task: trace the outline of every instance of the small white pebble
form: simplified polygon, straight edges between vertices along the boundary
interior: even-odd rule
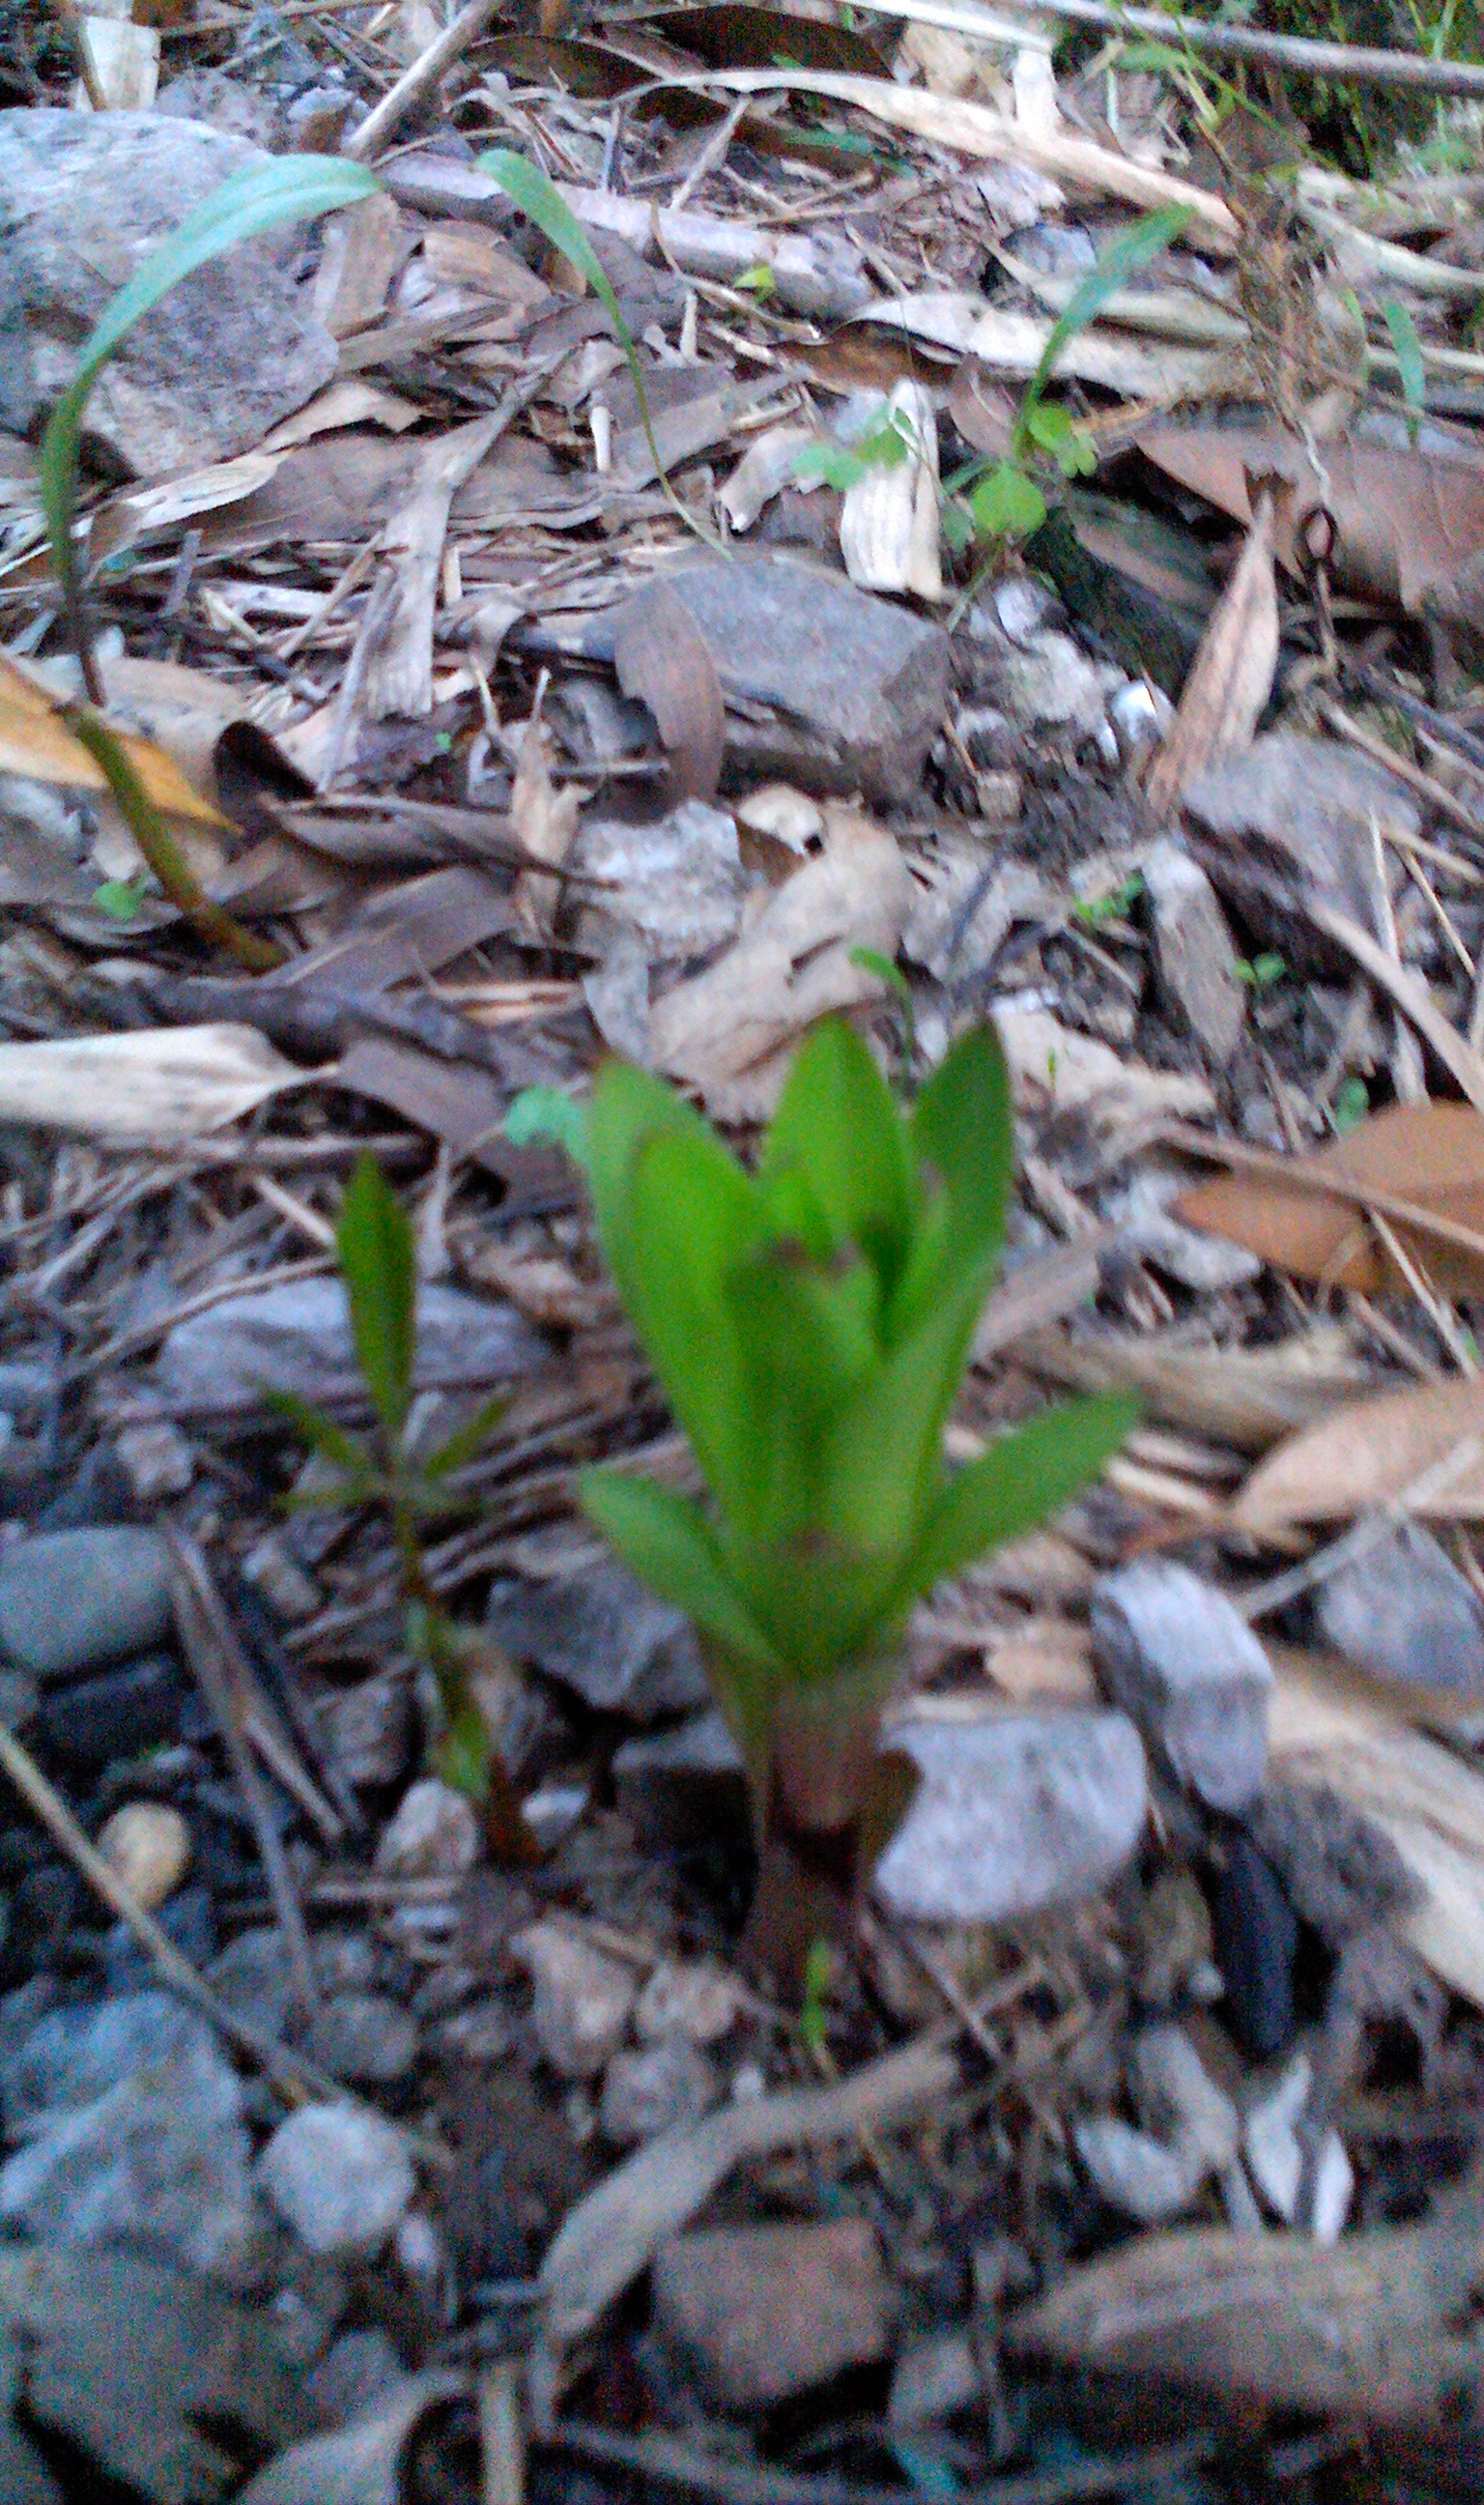
[[[128,1802],[112,1815],[98,1838],[98,1854],[142,1908],[152,1912],[166,1902],[183,1879],[190,1863],[190,1837],[187,1821],[178,1810],[166,1804]]]

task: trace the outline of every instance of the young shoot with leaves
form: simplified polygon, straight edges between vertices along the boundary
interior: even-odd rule
[[[900,1675],[900,1642],[913,1603],[1000,1542],[1023,1534],[1067,1500],[1116,1448],[1132,1421],[1128,1402],[1109,1396],[1051,1408],[953,1473],[944,1465],[943,1437],[1001,1249],[1014,1157],[1005,1062],[991,1028],[979,1024],[962,1035],[904,1116],[862,1038],[845,1021],[829,1020],[804,1043],[750,1173],[701,1116],[659,1080],[615,1059],[599,1074],[586,1123],[585,1159],[602,1246],[631,1322],[688,1437],[707,1492],[705,1503],[612,1466],[583,1473],[581,1504],[633,1572],[695,1621],[718,1702],[745,1760],[761,1854],[758,1955],[786,1972],[828,1918],[817,1901],[803,1911],[811,1879],[832,1895],[838,1923],[886,1837],[893,1761],[877,1755],[880,1712]],[[779,1911],[793,1917],[791,1938],[779,1938]]]

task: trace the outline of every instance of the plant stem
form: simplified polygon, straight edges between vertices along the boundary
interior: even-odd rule
[[[207,940],[225,947],[251,971],[263,974],[283,963],[283,953],[273,943],[247,930],[236,918],[205,897],[186,858],[140,779],[120,736],[88,707],[74,707],[65,712],[69,726],[102,768],[121,812],[162,891]],[[77,646],[86,681],[96,665],[86,638]],[[101,682],[93,701],[102,701]]]

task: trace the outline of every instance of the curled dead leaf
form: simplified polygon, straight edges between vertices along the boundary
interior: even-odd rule
[[[1338,1407],[1324,1422],[1286,1440],[1250,1475],[1228,1513],[1231,1526],[1260,1536],[1287,1531],[1294,1525],[1340,1520],[1382,1507],[1399,1497],[1469,1438],[1484,1437],[1484,1379],[1451,1381]],[[1417,1506],[1431,1520],[1484,1521],[1484,1460],[1475,1460]]]
[[[275,1051],[255,1029],[239,1025],[219,1024],[74,1038],[53,1041],[0,1043],[0,1120],[51,1127],[97,1139],[126,1138],[167,1143],[184,1142],[231,1122],[280,1091],[306,1083],[306,1073]]]
[[[1170,811],[1192,777],[1250,745],[1271,692],[1279,647],[1279,623],[1274,563],[1274,506],[1270,494],[1262,492],[1244,551],[1207,625],[1184,688],[1174,723],[1151,769],[1145,790],[1149,804],[1156,814]]]
[[[671,763],[671,786],[674,800],[711,798],[719,783],[725,741],[725,712],[721,686],[707,645],[692,615],[669,584],[655,580],[626,603],[616,627],[614,664],[623,692],[643,702],[653,716]]]

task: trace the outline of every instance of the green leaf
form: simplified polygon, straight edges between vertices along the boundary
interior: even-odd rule
[[[1040,489],[1016,462],[1002,459],[980,482],[967,501],[976,535],[983,539],[1028,538],[1046,522],[1048,509]]]
[[[759,1171],[765,1180],[794,1167],[804,1175],[839,1248],[856,1245],[868,1255],[887,1293],[906,1261],[915,1204],[915,1182],[907,1130],[869,1046],[846,1019],[830,1017],[815,1027],[797,1054],[762,1147]]]
[[[106,880],[93,891],[91,901],[94,907],[112,919],[125,924],[136,918],[146,892],[141,883],[131,880]]]
[[[1332,1110],[1334,1129],[1342,1137],[1359,1127],[1370,1111],[1368,1090],[1364,1077],[1352,1074],[1343,1080],[1335,1092]]]
[[[1415,446],[1426,406],[1426,375],[1421,343],[1412,316],[1405,305],[1394,300],[1385,300],[1381,308],[1398,361],[1405,405],[1408,411],[1408,433],[1411,443]]]
[[[344,1472],[362,1493],[373,1488],[380,1477],[372,1457],[361,1439],[339,1426],[336,1420],[289,1390],[266,1389],[263,1394],[264,1403],[291,1424],[306,1444]],[[348,1500],[361,1500],[360,1495]]]
[[[950,1480],[933,1509],[904,1578],[904,1597],[916,1597],[963,1570],[987,1549],[1023,1535],[1066,1503],[1102,1466],[1137,1422],[1139,1404],[1124,1394],[1112,1394],[1056,1405],[1002,1438]]]
[[[579,1168],[587,1165],[587,1118],[584,1107],[559,1088],[537,1084],[519,1091],[510,1104],[501,1126],[506,1138],[516,1147],[550,1144],[561,1147]]]
[[[915,1541],[942,1473],[942,1432],[957,1391],[972,1332],[993,1273],[987,1261],[947,1279],[925,1318],[839,1412],[826,1438],[821,1458],[820,1526],[848,1555],[865,1560],[903,1559]]]
[[[362,1154],[347,1187],[336,1231],[337,1255],[347,1293],[354,1345],[373,1408],[394,1444],[399,1436],[410,1405],[416,1331],[416,1271],[411,1222],[372,1156]]]
[[[483,151],[477,161],[479,169],[495,178],[519,208],[581,274],[608,314],[635,386],[638,410],[649,453],[663,489],[678,506],[655,437],[643,370],[633,335],[622,314],[615,292],[584,229],[544,172],[515,151],[500,148]]]
[[[245,169],[213,192],[150,256],[107,308],[83,346],[75,377],[53,411],[43,441],[40,467],[43,502],[55,568],[65,592],[77,584],[73,528],[79,445],[83,413],[100,370],[135,322],[157,304],[183,278],[242,241],[277,226],[326,214],[368,195],[379,188],[373,173],[346,159],[290,154]]]
[[[1185,204],[1172,204],[1144,216],[1103,254],[1076,290],[1053,329],[1023,399],[1012,442],[1012,453],[1020,456],[1042,397],[1064,350],[1097,316],[1110,297],[1120,290],[1133,274],[1157,257],[1181,234],[1192,212]]]
[[[734,1657],[764,1676],[776,1676],[779,1666],[729,1576],[716,1537],[697,1503],[656,1482],[608,1468],[583,1470],[578,1477],[578,1497],[583,1512],[604,1535],[624,1564],[650,1589],[684,1611]]]
[[[950,1212],[949,1257],[955,1265],[984,1262],[999,1253],[1014,1172],[1014,1127],[1010,1081],[1002,1048],[992,1026],[980,1021],[959,1036],[921,1090],[912,1115],[913,1144],[917,1156],[937,1176],[948,1196]]]
[[[793,457],[794,476],[802,481],[817,477],[839,492],[846,492],[866,476],[868,466],[855,450],[823,441],[801,446]]]
[[[725,1513],[743,1523],[753,1520],[762,1488],[761,1418],[727,1292],[727,1281],[762,1238],[765,1212],[754,1183],[718,1139],[704,1126],[698,1135],[663,1131],[639,1147],[629,1190],[631,1283],[626,1298],[630,1317],[694,1449],[704,1476]]]
[[[635,1281],[633,1231],[629,1212],[629,1196],[639,1149],[647,1139],[665,1132],[703,1138],[712,1137],[704,1119],[664,1081],[615,1057],[602,1065],[589,1104],[586,1130],[586,1171],[603,1249],[626,1307],[631,1309]]]
[[[498,1425],[508,1404],[503,1395],[497,1395],[480,1404],[470,1419],[426,1456],[420,1465],[422,1477],[431,1485],[435,1485],[473,1460]]]

